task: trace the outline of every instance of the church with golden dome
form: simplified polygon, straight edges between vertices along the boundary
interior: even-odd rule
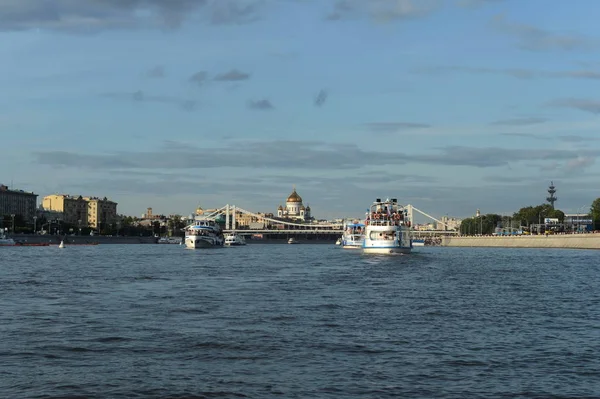
[[[294,186],[293,192],[287,197],[285,209],[281,204],[278,208],[277,214],[278,218],[291,219],[298,221],[307,221],[311,220],[311,211],[310,206],[304,206],[301,198],[296,191]]]

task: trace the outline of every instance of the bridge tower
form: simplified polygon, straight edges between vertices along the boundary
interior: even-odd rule
[[[230,227],[230,219],[229,208],[229,204],[226,204],[225,209],[225,229],[229,229]]]
[[[554,208],[554,204],[557,200],[558,198],[553,195],[556,193],[555,185],[554,187],[552,180],[550,185],[547,191],[550,195],[550,196],[546,198],[546,201],[549,202],[552,208],[553,210]]]

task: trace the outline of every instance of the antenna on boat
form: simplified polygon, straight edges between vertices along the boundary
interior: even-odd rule
[[[375,202],[379,203],[380,201],[381,203],[381,199],[379,198],[377,198]]]

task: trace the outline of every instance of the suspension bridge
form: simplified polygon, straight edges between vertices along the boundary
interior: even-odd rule
[[[343,222],[322,222],[314,221],[306,223],[300,223],[288,220],[277,219],[266,215],[249,211],[235,205],[228,204],[220,208],[205,212],[201,217],[205,219],[225,219],[224,233],[235,231],[238,233],[260,239],[287,239],[291,237],[310,240],[336,240],[343,232]],[[423,237],[447,235],[455,235],[459,233],[454,230],[445,222],[409,204],[405,206],[410,220],[414,221],[415,212],[445,227],[445,230],[413,230],[413,237]]]

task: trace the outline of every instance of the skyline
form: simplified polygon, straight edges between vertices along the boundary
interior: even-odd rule
[[[377,197],[394,197],[436,216],[471,217],[478,208],[483,213],[509,214],[525,206],[544,204],[550,180],[558,187],[556,208],[574,214],[600,196],[597,184],[600,99],[593,91],[600,78],[600,58],[593,53],[600,45],[600,31],[592,20],[600,5],[590,0],[579,0],[577,8],[556,1],[550,9],[540,0],[392,0],[352,1],[275,0],[170,0],[136,0],[120,3],[106,0],[0,1],[0,52],[6,68],[0,79],[5,94],[0,101],[0,129],[6,150],[0,160],[0,182],[42,196],[58,193],[107,197],[119,203],[119,213],[136,215],[150,206],[163,214],[234,204],[248,210],[275,211],[294,186],[319,219],[358,215]]]

